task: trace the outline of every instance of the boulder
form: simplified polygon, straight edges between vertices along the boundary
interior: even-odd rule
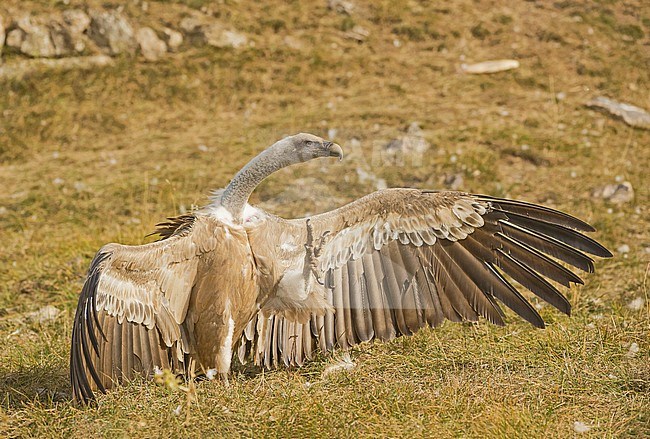
[[[50,323],[56,320],[56,319],[61,313],[60,309],[50,305],[45,306],[39,309],[39,310],[27,313],[25,315],[29,321],[33,323],[37,323],[42,325]]]
[[[74,50],[74,45],[71,37],[67,29],[57,22],[51,22],[49,27],[50,31],[50,37],[55,49],[55,56],[66,56],[72,54]]]
[[[198,34],[200,32],[200,28],[207,23],[207,17],[201,17],[196,15],[192,15],[183,18],[180,22],[179,25],[180,28],[185,34],[190,35]]]
[[[18,28],[15,28],[8,32],[6,36],[6,40],[5,42],[7,46],[15,49],[20,50],[21,45],[25,38],[25,32]]]
[[[615,204],[621,204],[628,203],[634,200],[634,190],[630,182],[626,181],[621,183],[609,184],[592,189],[592,197],[597,198],[601,198]]]
[[[73,47],[76,52],[83,52],[86,48],[86,38],[84,34],[89,27],[91,22],[90,17],[83,11],[79,9],[68,9],[63,12],[63,19],[68,31]]]
[[[163,31],[166,44],[170,51],[176,51],[180,46],[183,42],[183,37],[182,33],[172,29],[168,28],[164,28]]]
[[[366,29],[359,25],[355,25],[352,29],[345,33],[345,37],[356,41],[360,43],[364,42],[369,36],[370,32]]]
[[[641,108],[628,103],[618,101],[601,96],[599,96],[589,101],[586,105],[590,107],[598,108],[607,112],[614,116],[621,118],[624,122],[633,127],[650,129],[650,113]]]
[[[50,29],[45,25],[35,20],[29,16],[24,16],[17,21],[17,26],[25,33],[19,48],[22,53],[31,57],[52,57],[56,56],[56,48],[50,36]]]
[[[88,35],[98,46],[112,55],[126,53],[133,54],[137,47],[137,43],[135,39],[135,33],[132,26],[124,16],[117,11],[91,10],[90,13],[91,22],[88,30]]]
[[[140,49],[144,57],[148,61],[156,61],[167,52],[167,44],[157,36],[154,30],[148,27],[141,27],[136,34],[136,39],[140,47]]]
[[[341,14],[351,15],[355,9],[355,5],[352,1],[346,0],[328,0],[327,5],[329,9]]]
[[[237,48],[244,46],[248,43],[248,38],[244,35],[207,16],[199,15],[193,15],[181,19],[180,26],[184,33],[194,39],[215,47],[226,48],[226,47]]]
[[[62,15],[63,19],[69,30],[71,34],[76,35],[82,34],[84,32],[89,28],[91,21],[90,17],[82,10],[78,9],[69,9],[64,11]]]
[[[225,28],[221,23],[213,23],[203,28],[204,37],[207,44],[215,47],[224,48],[230,47],[237,48],[244,46],[249,42],[246,36],[236,31]]]

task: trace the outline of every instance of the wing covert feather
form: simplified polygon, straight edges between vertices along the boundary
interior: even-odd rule
[[[401,335],[409,335],[424,326],[439,326],[445,318],[454,321],[476,321],[480,315],[497,325],[503,325],[505,317],[497,299],[536,327],[544,327],[544,322],[535,309],[514,285],[513,281],[568,314],[571,310],[568,301],[547,279],[569,286],[583,280],[555,259],[568,263],[587,272],[593,271],[593,262],[584,252],[604,257],[612,256],[603,246],[579,232],[594,230],[590,225],[565,213],[528,203],[457,192],[441,192],[410,189],[389,189],[371,194],[336,210],[309,218],[315,243],[318,243],[318,273],[326,282],[326,300],[335,310],[322,316],[312,316],[313,330],[302,334],[304,340],[309,335],[320,350],[347,349],[358,343],[376,338],[388,340]],[[275,218],[263,226],[269,228],[263,236],[304,236],[304,220],[284,220]],[[266,367],[274,366],[267,352],[283,349],[263,334],[258,332],[243,338],[251,346],[262,344],[268,348],[254,359],[256,364]],[[254,254],[259,248],[252,239],[251,244]]]
[[[163,368],[173,366],[183,369],[187,354],[192,350],[193,338],[184,324],[200,258],[215,248],[220,228],[208,219],[197,219],[181,233],[168,236],[163,240],[139,246],[109,244],[103,247],[94,258],[80,296],[74,322],[71,352],[71,380],[75,399],[86,403],[94,398],[94,391],[104,392],[115,383],[131,379],[135,370],[151,377],[155,367]]]

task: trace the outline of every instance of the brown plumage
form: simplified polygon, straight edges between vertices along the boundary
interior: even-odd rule
[[[105,245],[94,258],[80,297],[73,329],[71,356],[71,377],[75,399],[87,403],[95,394],[140,374],[151,376],[156,368],[169,368],[183,374],[192,360],[202,370],[214,369],[226,377],[235,350],[241,362],[251,361],[268,369],[282,364],[300,366],[318,350],[344,349],[372,339],[389,340],[401,335],[409,335],[425,326],[439,326],[445,319],[477,321],[480,316],[501,326],[505,319],[499,301],[536,327],[544,328],[543,319],[513,284],[520,285],[568,315],[572,307],[556,286],[583,282],[563,262],[590,273],[594,270],[593,260],[585,253],[608,258],[612,253],[580,232],[595,231],[591,226],[569,215],[548,208],[527,203],[459,192],[397,189],[381,190],[333,211],[304,219],[286,220],[247,205],[249,194],[265,177],[283,167],[320,157],[343,156],[339,146],[305,133],[280,140],[245,166],[211,205],[192,214],[170,219],[157,227],[162,240],[141,246]]]

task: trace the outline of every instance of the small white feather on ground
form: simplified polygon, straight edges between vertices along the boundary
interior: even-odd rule
[[[328,366],[323,370],[322,374],[322,378],[324,378],[331,374],[344,370],[349,370],[353,369],[356,365],[352,360],[349,353],[345,352],[339,360],[335,363]]]
[[[519,68],[520,64],[517,60],[507,59],[503,59],[501,60],[494,60],[476,63],[474,64],[462,64],[461,68],[465,73],[474,74],[484,74],[495,73],[508,70]]]
[[[588,432],[591,428],[590,426],[580,421],[575,421],[573,426],[576,433],[584,433]]]
[[[643,297],[637,297],[628,303],[627,307],[632,310],[636,311],[640,310],[644,307],[645,303],[645,301]]]

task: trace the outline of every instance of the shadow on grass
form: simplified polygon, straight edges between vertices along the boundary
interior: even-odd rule
[[[6,370],[0,369],[0,393],[2,404],[5,408],[17,408],[29,402],[37,401],[46,406],[52,406],[57,403],[71,401],[71,390],[68,370],[55,367],[44,367],[38,366],[23,370],[10,372]]]

